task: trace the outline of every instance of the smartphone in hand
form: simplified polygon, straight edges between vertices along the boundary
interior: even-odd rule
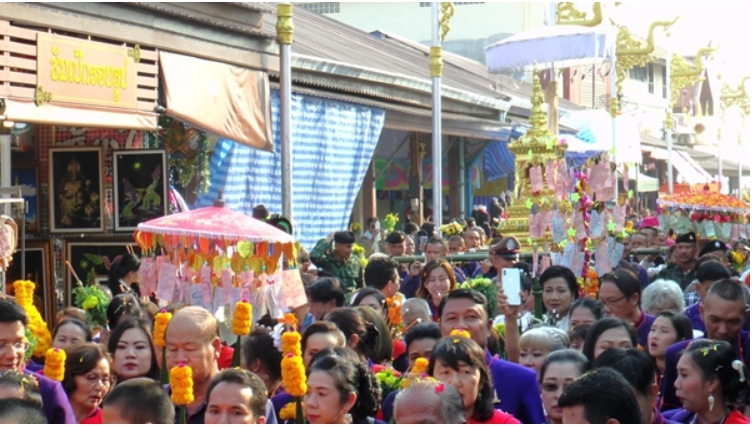
[[[521,271],[517,268],[506,268],[502,270],[502,284],[504,291],[508,298],[508,302],[510,306],[518,306],[522,303],[520,295],[521,289]]]

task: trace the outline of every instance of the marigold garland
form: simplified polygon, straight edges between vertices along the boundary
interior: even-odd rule
[[[428,368],[429,362],[426,358],[419,357],[421,358],[417,358],[411,371],[411,374],[417,374],[419,375],[426,374]]]
[[[191,367],[184,364],[180,364],[170,370],[170,379],[171,399],[174,404],[180,406],[187,406],[194,402],[194,384],[192,376],[192,371]]]
[[[172,318],[172,314],[168,312],[163,308],[160,312],[155,315],[154,324],[154,343],[156,347],[163,348],[166,346],[165,335],[167,326]]]
[[[29,326],[28,328],[37,340],[37,345],[33,352],[33,356],[39,358],[43,357],[52,344],[52,337],[50,331],[38,310],[34,304],[34,293],[35,285],[32,281],[24,280],[19,280],[14,282],[14,288],[16,301],[26,313],[29,319]]]
[[[45,356],[44,376],[48,378],[59,382],[63,379],[65,371],[66,352],[64,350],[57,348],[51,348],[46,351]]]
[[[291,354],[298,357],[302,356],[301,345],[302,336],[296,331],[292,331],[283,333],[281,338],[282,346],[282,354]]]
[[[282,407],[279,414],[279,419],[284,421],[295,420],[296,418],[296,402],[291,402]]]
[[[297,319],[295,315],[291,313],[285,313],[283,318],[278,321],[280,323],[286,324],[292,328],[296,328],[298,324],[298,323]]]
[[[388,321],[392,337],[396,338],[401,337],[404,327],[402,313],[401,311],[405,296],[400,293],[396,293],[395,296],[386,299],[386,303],[388,312]]]
[[[241,301],[237,302],[232,320],[232,333],[239,336],[244,336],[250,333],[252,321],[252,307],[250,303],[248,303],[247,299],[242,299]]]
[[[471,334],[467,331],[463,329],[454,329],[450,331],[450,336],[454,336],[463,337],[470,339],[471,338]]]
[[[302,357],[291,354],[287,354],[283,359],[281,364],[282,382],[285,389],[291,396],[299,398],[304,396],[307,391],[307,387],[304,363]]]

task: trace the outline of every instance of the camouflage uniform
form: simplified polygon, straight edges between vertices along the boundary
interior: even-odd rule
[[[656,276],[656,279],[661,279],[670,280],[678,283],[683,291],[696,279],[696,276],[694,268],[690,269],[685,273],[679,264],[671,263]]]
[[[333,275],[339,279],[345,294],[347,300],[356,290],[364,287],[363,268],[359,259],[353,256],[348,259],[344,262],[337,261],[332,253],[331,244],[327,239],[321,239],[310,253],[310,259],[317,267]]]

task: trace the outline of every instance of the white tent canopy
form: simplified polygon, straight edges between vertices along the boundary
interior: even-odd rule
[[[650,192],[659,192],[659,180],[656,178],[648,176],[638,172],[636,168],[630,168],[629,173],[628,171],[630,181],[636,181],[637,192],[641,193]],[[618,170],[618,175],[621,176],[622,172]]]

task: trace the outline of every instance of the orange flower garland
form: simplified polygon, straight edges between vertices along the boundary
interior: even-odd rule
[[[17,303],[23,308],[29,319],[29,329],[38,341],[33,354],[36,358],[42,358],[52,345],[52,336],[50,331],[38,310],[34,304],[34,293],[35,285],[32,281],[24,280],[14,281],[14,289]]]
[[[287,354],[283,359],[281,364],[282,382],[285,389],[291,396],[299,398],[304,396],[307,391],[307,387],[305,369],[302,357],[291,354]]]
[[[411,371],[411,374],[415,374],[419,375],[426,374],[428,368],[429,362],[426,358],[417,358]]]
[[[463,329],[454,329],[450,331],[450,336],[454,336],[463,337],[470,339],[471,338],[471,334],[467,331]]]
[[[44,376],[52,380],[60,382],[64,378],[65,368],[66,354],[64,350],[56,348],[51,348],[46,351],[45,357]]]
[[[168,312],[163,308],[160,312],[155,315],[154,324],[154,344],[159,348],[164,348],[166,345],[165,338],[166,328],[172,318],[172,314]]]
[[[297,332],[287,332],[283,333],[281,339],[282,345],[282,353],[288,355],[286,354],[291,354],[298,357],[302,356],[301,347],[301,335]]]
[[[291,402],[282,407],[279,414],[279,419],[285,421],[292,420],[296,420],[296,402]]]
[[[243,299],[236,304],[234,313],[232,319],[232,333],[238,336],[244,336],[250,333],[252,320],[252,307],[245,298]]]
[[[179,366],[173,367],[170,371],[170,377],[171,399],[174,404],[180,406],[187,406],[194,402],[194,384],[192,376],[192,371],[191,367],[181,363]]]

